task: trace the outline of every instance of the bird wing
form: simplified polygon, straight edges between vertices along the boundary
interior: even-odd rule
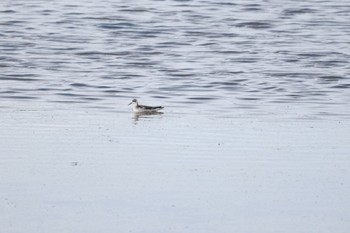
[[[159,106],[150,106],[140,105],[138,106],[144,109],[149,110],[163,109],[165,107]]]

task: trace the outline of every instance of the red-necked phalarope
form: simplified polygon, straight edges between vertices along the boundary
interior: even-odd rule
[[[135,99],[133,99],[131,103],[127,104],[130,105],[132,104],[133,110],[136,113],[150,113],[154,112],[153,113],[158,111],[164,108],[165,107],[159,106],[151,106],[139,105],[137,100]]]

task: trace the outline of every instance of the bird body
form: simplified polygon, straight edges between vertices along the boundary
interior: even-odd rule
[[[135,99],[133,99],[131,103],[128,104],[131,105],[132,103],[133,111],[136,113],[153,113],[158,111],[164,108],[165,107],[159,106],[153,106],[139,105],[137,100]]]

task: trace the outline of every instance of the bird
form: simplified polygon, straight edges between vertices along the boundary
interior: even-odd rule
[[[151,106],[139,105],[137,99],[133,99],[131,103],[127,104],[130,105],[132,104],[134,114],[135,113],[154,113],[164,108],[163,106]]]

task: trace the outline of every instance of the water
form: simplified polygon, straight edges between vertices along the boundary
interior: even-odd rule
[[[168,114],[142,118],[131,118],[129,114],[109,114],[103,113],[59,110],[55,111],[40,111],[2,112],[0,127],[0,210],[0,225],[3,230],[10,233],[29,232],[150,232],[294,232],[337,232],[346,233],[349,228],[350,183],[349,158],[349,121],[311,120],[304,119],[297,121],[253,118],[243,119],[211,119],[201,116],[180,116]]]
[[[349,228],[350,162],[350,86],[349,61],[350,4],[346,1],[307,1],[269,0],[248,1],[180,0],[103,1],[81,0],[76,1],[4,0],[0,6],[0,230],[9,233],[32,232],[153,232],[220,232],[240,232],[347,233]],[[126,104],[138,97],[140,104],[165,105],[164,114],[152,115],[134,115]]]
[[[224,112],[228,115],[278,112],[297,113],[304,115],[322,116],[326,114],[349,115],[350,87],[348,62],[350,58],[349,39],[350,4],[345,1],[258,1],[251,2],[207,1],[79,1],[73,4],[69,1],[6,1],[1,4],[0,13],[1,32],[0,36],[1,92],[2,106],[26,102],[59,103],[68,104],[73,108],[103,108],[107,110],[124,109],[125,103],[135,96],[146,102],[162,103],[181,112],[188,112],[188,107],[203,112]]]

